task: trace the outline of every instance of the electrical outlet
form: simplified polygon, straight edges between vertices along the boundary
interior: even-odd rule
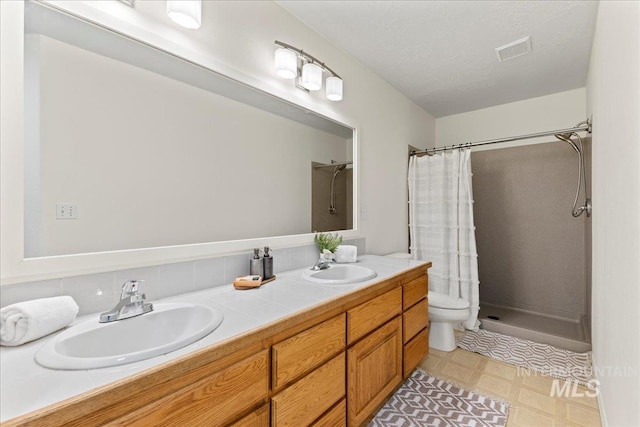
[[[77,219],[77,204],[71,203],[57,203],[56,206],[56,219]]]

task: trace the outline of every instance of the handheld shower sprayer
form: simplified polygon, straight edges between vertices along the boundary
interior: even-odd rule
[[[584,155],[584,149],[582,139],[579,134],[572,132],[574,133],[562,134],[556,134],[555,137],[569,144],[576,152],[579,158],[577,187],[572,210],[572,217],[579,217],[584,211],[589,218],[591,215],[591,201],[588,195],[587,182],[586,177]],[[581,186],[583,184],[585,201],[583,205],[579,207],[576,207],[580,192]],[[575,136],[578,140],[578,145],[572,140],[572,136]],[[578,127],[586,122],[581,122],[575,127]]]

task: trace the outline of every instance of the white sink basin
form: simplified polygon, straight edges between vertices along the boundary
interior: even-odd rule
[[[154,311],[135,317],[107,323],[99,323],[97,318],[86,321],[68,329],[47,342],[35,355],[35,361],[44,367],[67,370],[80,370],[114,366],[142,360],[171,352],[190,344],[206,336],[218,327],[224,318],[221,312],[204,306],[184,303],[154,303]]]
[[[374,278],[377,276],[377,272],[369,268],[350,264],[331,264],[328,269],[314,271],[309,269],[303,271],[303,278],[308,281],[316,283],[329,284],[346,284],[359,282],[369,280]]]

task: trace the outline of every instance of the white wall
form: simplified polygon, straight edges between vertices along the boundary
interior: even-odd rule
[[[592,150],[593,210],[593,302],[592,314],[593,358],[597,369],[635,369],[635,375],[617,375],[604,372],[599,375],[601,391],[601,414],[609,426],[640,426],[640,380],[638,373],[640,362],[640,78],[640,2],[634,2],[600,1],[587,83],[588,111],[594,117]]]
[[[26,257],[120,250],[307,233],[311,233],[311,162],[344,161],[347,143],[345,139],[134,66],[43,36],[33,36],[26,44],[28,49],[38,53],[39,58],[27,62],[37,64],[37,81],[27,80],[27,86],[39,87],[33,110],[40,119],[27,117],[28,128],[40,128],[34,141],[25,140],[25,146],[39,147],[26,160],[42,167],[38,171],[40,183],[35,190],[40,216],[25,220],[25,233],[33,239],[24,241]],[[79,213],[77,220],[55,220],[55,205],[60,202],[76,203]],[[28,47],[30,43],[37,43],[37,48]]]
[[[565,128],[569,128],[586,119],[586,88],[572,90],[468,112],[439,118],[436,121],[436,146],[442,146],[522,135]],[[517,142],[479,147],[473,150],[490,149],[551,141],[554,137],[545,137]]]

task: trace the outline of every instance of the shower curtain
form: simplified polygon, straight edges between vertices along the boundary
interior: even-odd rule
[[[445,152],[431,156],[411,156],[408,175],[409,193],[409,214],[411,250],[414,259],[432,261],[432,267],[429,272],[429,290],[464,299],[470,303],[471,315],[464,323],[466,329],[478,329],[479,289],[477,255],[473,214],[472,176],[471,169],[470,149],[459,149]]]

